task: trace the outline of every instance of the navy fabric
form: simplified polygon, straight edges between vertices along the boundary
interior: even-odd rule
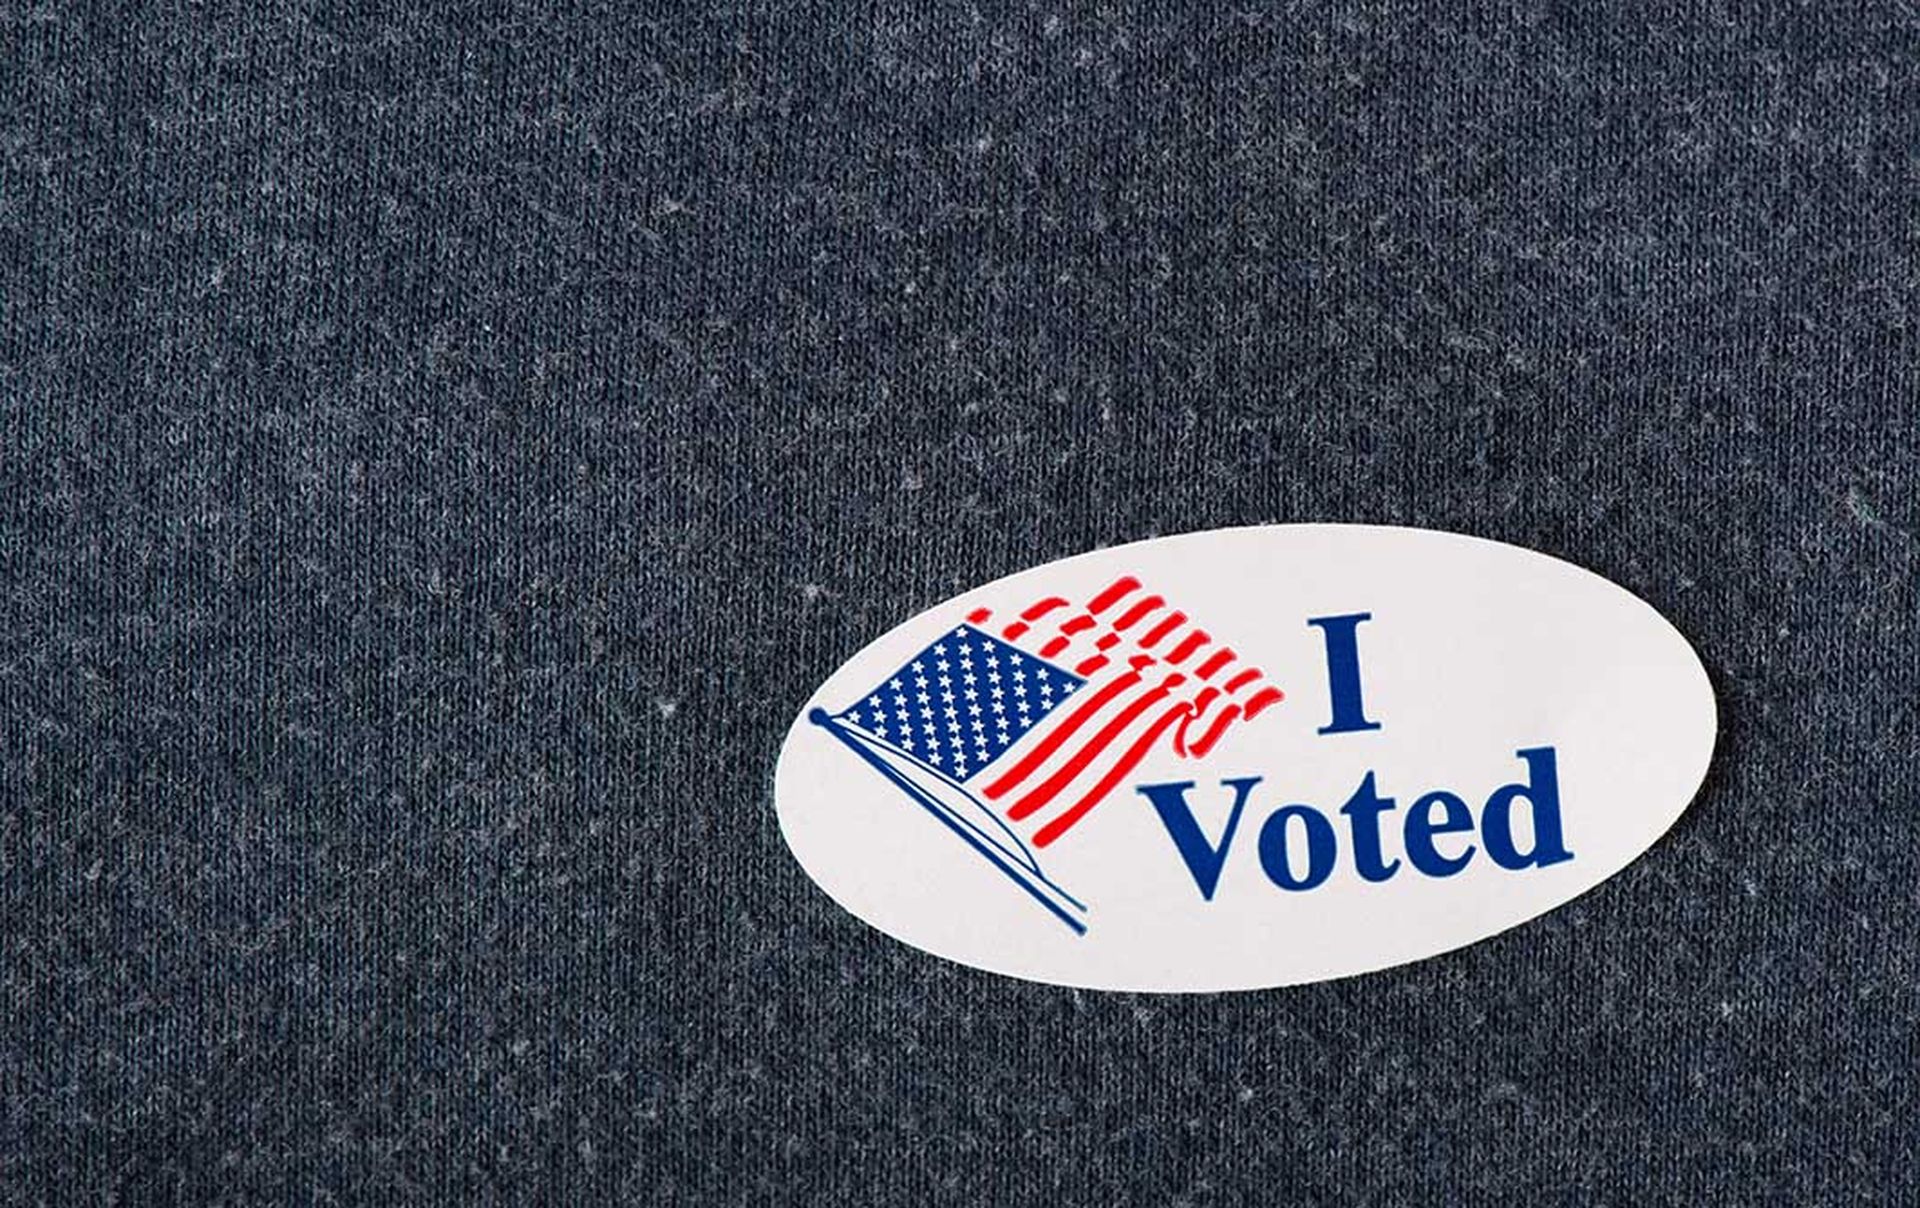
[[[1920,528],[1920,20],[1911,4],[1496,5],[1366,1],[1267,9],[805,5],[753,8],[0,4],[0,1191],[9,1202],[1261,1203],[1913,1203],[1920,1020],[1916,530]],[[1695,641],[1718,689],[1724,729],[1708,786],[1676,830],[1635,866],[1578,902],[1481,945],[1399,970],[1294,990],[1187,998],[1076,993],[957,968],[888,940],[839,911],[786,856],[771,810],[772,761],[810,689],[870,638],[960,589],[1056,556],[1161,533],[1278,520],[1435,526],[1529,545],[1593,569],[1650,600]]]

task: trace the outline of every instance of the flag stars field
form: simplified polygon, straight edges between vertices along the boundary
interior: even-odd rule
[[[963,627],[914,656],[879,690],[840,716],[842,720],[925,761],[930,767],[963,781],[997,759],[1041,721],[1074,680],[1067,672],[1038,666],[1038,660],[992,636]],[[1029,683],[1044,689],[1038,697],[1028,694]]]

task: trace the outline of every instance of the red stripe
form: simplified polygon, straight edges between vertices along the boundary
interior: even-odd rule
[[[1227,727],[1241,714],[1241,707],[1237,705],[1231,705],[1217,716],[1205,734],[1196,742],[1186,749],[1185,753],[1192,757],[1204,756],[1222,736]],[[1181,730],[1180,740],[1184,743],[1185,726]]]
[[[1284,695],[1278,688],[1268,687],[1257,693],[1247,703],[1245,709],[1245,716],[1249,719],[1253,718],[1260,712],[1284,699]]]
[[[1142,638],[1140,643],[1143,648],[1150,648],[1187,619],[1184,613],[1175,611],[1157,625]]]
[[[1097,622],[1088,614],[1081,614],[1062,624],[1059,628],[1060,635],[1049,641],[1040,652],[1043,657],[1050,658],[1054,657],[1067,648],[1073,636],[1095,626]]]
[[[1168,657],[1169,662],[1177,664],[1183,661],[1210,640],[1209,635],[1202,631],[1196,629],[1180,642]]]
[[[988,620],[991,616],[991,611],[986,608],[977,608],[967,615],[968,622],[978,625]]]
[[[1208,659],[1197,669],[1196,674],[1203,679],[1208,679],[1236,657],[1233,651],[1229,648],[1223,648]]]
[[[1218,688],[1208,687],[1187,704],[1188,714],[1174,735],[1174,746],[1177,753],[1184,758],[1190,755],[1185,743],[1185,734],[1205,713],[1208,708],[1221,692]]]
[[[1021,615],[1023,619],[1029,622],[1036,620],[1050,611],[1067,605],[1068,601],[1060,597],[1049,597],[1040,601],[1023,611]]]
[[[1136,670],[1115,678],[1084,702],[1069,718],[1043,737],[1042,741],[999,779],[985,789],[987,797],[997,799],[1015,787],[1029,775],[1081,726],[1116,696],[1138,684],[1141,678]]]
[[[1107,665],[1110,660],[1104,655],[1096,655],[1075,666],[1074,672],[1083,677],[1087,676]]]
[[[1140,586],[1139,581],[1131,576],[1122,576],[1090,601],[1088,605],[1089,611],[1097,614]]]
[[[1204,716],[1215,699],[1219,699],[1219,688],[1209,688],[1187,702],[1187,720],[1181,721],[1181,727],[1173,733],[1173,748],[1181,754],[1181,759],[1187,759],[1187,733]]]
[[[1231,694],[1248,683],[1259,678],[1262,673],[1256,668],[1250,668],[1233,677],[1225,686],[1225,691]]]
[[[1016,622],[1007,626],[1003,631],[1003,636],[1010,641],[1018,638],[1029,630],[1029,626],[1023,622]]]
[[[1176,707],[1165,714],[1136,742],[1092,789],[1071,807],[1048,823],[1034,835],[1035,847],[1047,847],[1075,824],[1110,792],[1146,755],[1165,729],[1183,714],[1185,707]]]
[[[1145,598],[1135,604],[1114,623],[1114,629],[1123,631],[1128,628],[1165,603],[1162,597],[1156,595]]]
[[[1109,650],[1121,640],[1116,634],[1110,633],[1101,636],[1095,643],[1096,648],[1103,652]]]
[[[1008,810],[1008,816],[1017,821],[1029,816],[1046,804],[1074,779],[1142,713],[1164,698],[1186,678],[1174,673],[1154,689],[1143,694],[1107,724],[1063,765],[1036,788],[1023,797]],[[1078,807],[1084,813],[1085,803]]]

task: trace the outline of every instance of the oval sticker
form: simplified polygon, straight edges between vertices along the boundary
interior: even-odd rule
[[[1068,986],[1133,991],[1209,991],[1283,986],[1382,969],[1465,946],[1551,910],[1624,868],[1674,823],[1704,779],[1717,731],[1711,684],[1688,642],[1647,603],[1592,573],[1535,551],[1450,533],[1370,526],[1298,525],[1228,529],[1161,538],[1072,557],[992,582],[914,617],[859,652],[816,692],[787,736],[775,779],[782,834],[807,873],[849,912],[909,945],[986,970]]]

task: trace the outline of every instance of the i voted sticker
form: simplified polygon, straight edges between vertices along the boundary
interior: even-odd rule
[[[848,911],[901,941],[977,968],[1068,986],[1135,991],[1218,991],[1305,983],[1413,962],[1475,942],[1552,910],[1621,870],[1672,826],[1702,783],[1715,742],[1716,712],[1709,680],[1688,642],[1648,604],[1597,575],[1540,553],[1458,534],[1372,526],[1294,525],[1219,530],[1151,540],[1056,561],[983,586],[908,620],[858,653],[813,694],[786,739],[776,774],[776,808],[786,841],[809,876]]]

